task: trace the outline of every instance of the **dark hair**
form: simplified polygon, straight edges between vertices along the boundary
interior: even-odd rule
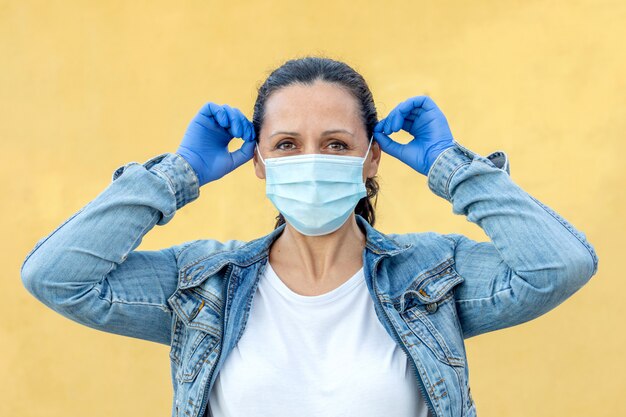
[[[365,125],[368,139],[372,136],[374,127],[378,122],[377,113],[372,94],[366,82],[362,76],[347,64],[330,58],[307,56],[300,58],[288,60],[284,64],[272,71],[266,80],[258,89],[258,95],[255,103],[252,122],[255,130],[256,137],[258,142],[264,114],[266,102],[270,95],[280,89],[296,83],[310,85],[319,80],[338,84],[343,87],[355,97],[359,104],[362,118]],[[374,176],[373,178],[367,178],[365,184],[367,195],[358,202],[355,208],[355,213],[361,215],[370,225],[374,226],[375,220],[375,208],[379,186]],[[280,212],[276,218],[275,229],[286,221]]]

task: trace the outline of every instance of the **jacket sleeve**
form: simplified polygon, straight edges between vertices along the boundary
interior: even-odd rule
[[[156,225],[163,225],[170,221],[177,210],[199,197],[199,182],[190,165],[179,154],[163,153],[142,164],[132,162],[118,168],[113,174],[112,181],[103,192],[56,228],[52,233],[37,242],[22,264],[21,277],[24,285],[31,294],[45,305],[66,317],[84,325],[103,331],[152,341],[169,345],[172,314],[166,300],[177,289],[178,275],[178,256],[192,241],[156,251],[134,251],[146,233]]]
[[[464,338],[520,324],[535,318],[558,306],[591,279],[598,269],[598,257],[585,235],[553,210],[520,188],[511,178],[508,156],[500,150],[485,158],[456,143],[440,154],[428,173],[428,187],[437,195],[451,202],[453,214],[464,214],[468,220],[480,226],[492,241],[478,242],[454,233],[443,235],[453,242],[455,270],[465,280],[455,288],[456,305]]]

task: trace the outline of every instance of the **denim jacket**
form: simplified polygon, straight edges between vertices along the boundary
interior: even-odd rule
[[[507,155],[499,150],[485,158],[456,143],[439,155],[427,175],[429,189],[452,204],[452,213],[461,214],[481,227],[492,241],[476,242],[461,234],[428,232],[383,234],[357,215],[357,223],[366,235],[366,245],[362,255],[365,279],[381,325],[406,354],[432,417],[476,416],[476,407],[470,392],[468,365],[463,339],[526,322],[553,309],[582,287],[597,271],[598,257],[583,233],[551,209],[524,191],[511,179]],[[259,279],[267,264],[270,245],[282,232],[284,225],[253,241],[201,239],[154,251],[134,251],[149,229],[169,222],[177,210],[199,197],[199,181],[189,164],[179,154],[163,153],[142,164],[131,162],[117,169],[108,187],[34,246],[22,264],[21,275],[24,286],[36,299],[68,318],[95,329],[170,345],[171,374],[174,391],[172,416],[207,416],[209,393],[228,354],[242,336]]]

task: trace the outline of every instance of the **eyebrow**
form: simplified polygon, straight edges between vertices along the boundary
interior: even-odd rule
[[[355,135],[351,132],[344,129],[334,129],[332,130],[327,130],[323,132],[322,133],[323,136],[328,134],[337,133],[346,133],[352,136],[354,136]],[[301,135],[297,132],[279,131],[272,133],[269,138],[279,134],[286,134],[294,136],[299,136]]]

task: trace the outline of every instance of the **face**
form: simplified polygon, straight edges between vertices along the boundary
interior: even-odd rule
[[[266,101],[264,118],[259,136],[258,149],[264,159],[307,154],[327,154],[365,157],[370,139],[359,113],[359,105],[356,99],[348,92],[335,84],[317,80],[314,84],[308,86],[296,84],[285,87],[273,93]],[[376,175],[381,155],[379,145],[373,141],[363,169],[363,181]],[[265,168],[255,151],[253,159],[257,178],[265,179]]]

